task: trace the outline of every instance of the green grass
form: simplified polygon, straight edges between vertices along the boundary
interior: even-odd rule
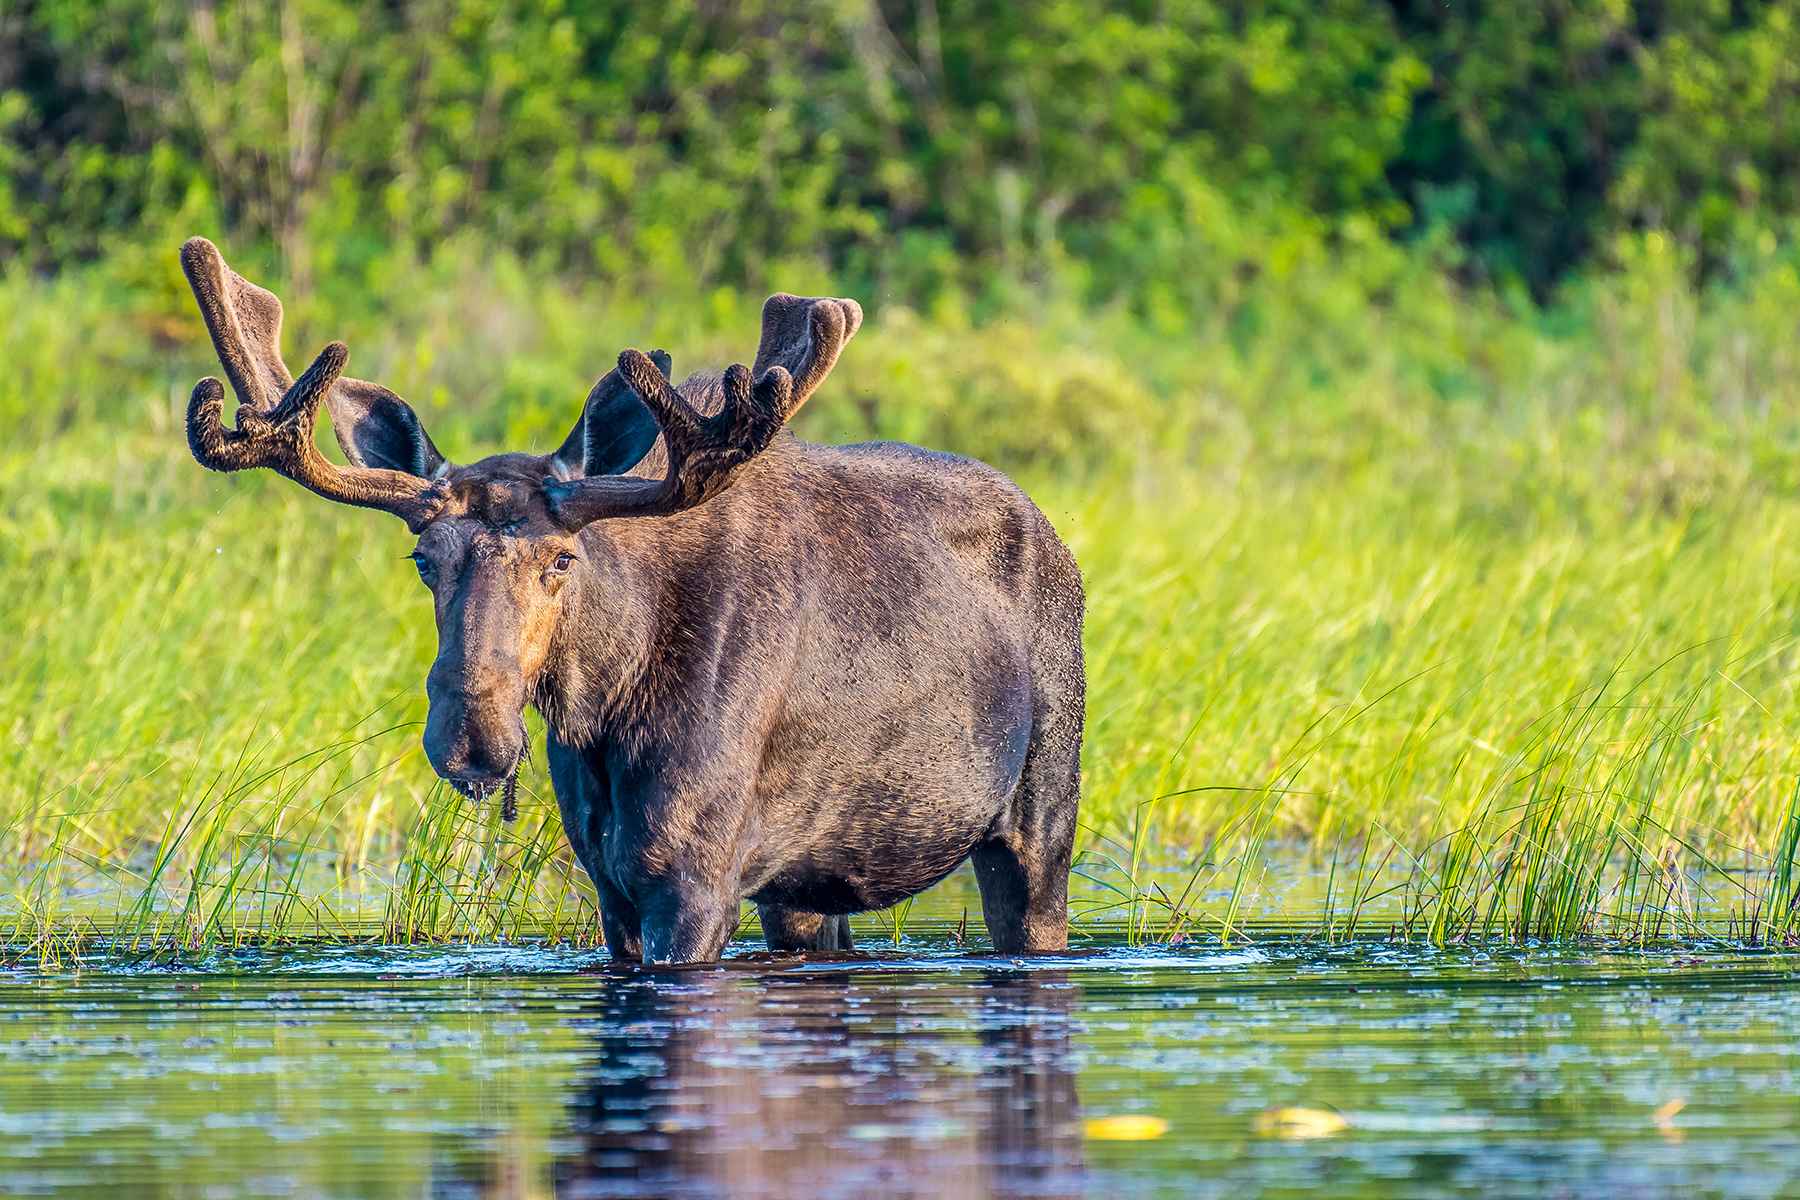
[[[825,441],[894,434],[992,458],[1018,475],[1073,546],[1088,578],[1090,690],[1080,922],[1120,922],[1133,940],[1249,937],[1274,922],[1336,938],[1375,934],[1434,940],[1728,935],[1777,942],[1800,930],[1796,659],[1800,629],[1800,372],[1792,372],[1791,278],[1776,273],[1736,293],[1698,296],[1650,260],[1549,312],[1519,315],[1425,279],[1388,307],[1334,306],[1298,279],[1289,303],[1204,319],[1180,336],[1058,306],[980,326],[878,310],[801,426]],[[524,784],[515,826],[437,786],[417,746],[433,632],[399,522],[318,502],[279,480],[206,475],[188,459],[178,417],[206,346],[175,285],[0,280],[0,429],[0,613],[1,837],[19,868],[2,882],[0,941],[49,955],[103,933],[149,948],[297,938],[594,938],[593,896],[568,856],[542,766]],[[493,277],[448,272],[375,303],[295,305],[290,358],[332,332],[349,338],[357,367],[412,395],[451,456],[556,444],[589,378],[624,344],[669,344],[681,368],[748,352],[755,305],[727,295],[646,310],[601,294],[532,289],[499,264]],[[882,923],[900,941],[906,913]]]

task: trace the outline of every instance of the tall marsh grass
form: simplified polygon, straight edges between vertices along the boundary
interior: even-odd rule
[[[1541,313],[1461,294],[1437,275],[1403,279],[1382,304],[1345,299],[1306,267],[1176,331],[1047,299],[1043,312],[984,320],[879,309],[800,425],[820,440],[899,435],[986,457],[1015,472],[1075,548],[1089,582],[1090,717],[1085,769],[1081,921],[1119,923],[1133,939],[1246,938],[1272,926],[1437,940],[1720,935],[1779,942],[1800,933],[1796,656],[1800,619],[1799,274],[1776,261],[1731,289],[1696,294],[1654,239],[1621,249],[1623,268]],[[0,842],[0,941],[49,954],[100,935],[145,948],[311,938],[595,938],[594,898],[568,855],[542,768],[527,779],[513,826],[437,785],[416,744],[433,633],[398,522],[321,503],[278,480],[206,475],[188,459],[179,422],[188,387],[213,366],[170,263],[165,274],[0,280],[0,581]],[[438,265],[378,296],[290,304],[290,358],[331,335],[349,339],[356,369],[409,394],[451,457],[557,444],[590,377],[625,344],[668,344],[682,369],[748,353],[756,306],[734,295],[677,298],[662,305],[533,283],[505,261],[479,273]]]

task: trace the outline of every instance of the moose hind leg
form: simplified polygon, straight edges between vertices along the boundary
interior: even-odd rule
[[[773,952],[803,952],[847,951],[852,949],[851,934],[847,915],[826,915],[770,904],[758,904],[758,911],[767,946]]]
[[[1067,949],[1068,933],[1067,895],[1077,820],[1082,701],[1078,674],[1072,693],[1063,704],[1050,707],[1049,717],[1034,734],[1009,813],[988,839],[976,845],[972,854],[986,924],[996,951],[1003,954],[1051,953]]]
[[[1068,948],[1067,886],[1071,851],[1019,843],[1017,839],[996,839],[979,844],[972,855],[982,900],[984,919],[996,952],[1007,955],[1053,953]]]

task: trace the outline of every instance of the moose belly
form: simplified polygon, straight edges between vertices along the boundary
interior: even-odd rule
[[[976,843],[979,835],[885,847],[878,853],[866,854],[847,847],[807,852],[781,862],[750,896],[754,901],[825,914],[864,912],[893,906],[939,882],[958,867]]]
[[[1030,702],[1023,691],[1008,694],[971,720],[967,709],[942,701],[874,715],[834,739],[813,739],[799,755],[782,755],[786,769],[775,771],[758,802],[760,835],[743,880],[753,899],[823,913],[867,911],[893,905],[944,879],[1004,820],[1015,795],[1030,740]]]

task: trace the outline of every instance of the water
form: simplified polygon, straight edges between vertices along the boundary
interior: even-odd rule
[[[602,954],[528,949],[303,952],[226,956],[175,971],[101,961],[75,975],[12,972],[0,986],[0,1193],[333,1196],[1084,1196],[1791,1195],[1800,1192],[1800,958],[1716,950],[1682,956],[1552,951],[1497,955],[1279,944],[1244,950],[1114,948],[1042,964],[966,956],[946,941],[918,941],[863,961],[808,963],[755,956],[744,942],[721,967],[653,972],[606,970]]]

